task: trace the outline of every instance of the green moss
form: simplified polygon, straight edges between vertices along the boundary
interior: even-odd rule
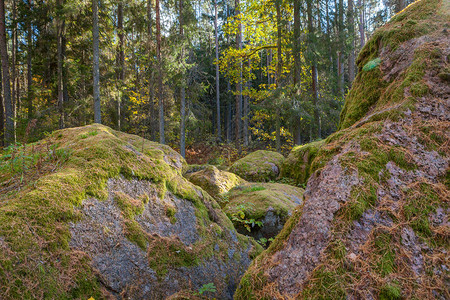
[[[381,300],[395,300],[402,299],[402,295],[400,287],[396,284],[388,283],[390,284],[386,284],[380,289],[379,298]]]
[[[380,233],[375,236],[374,243],[374,251],[380,256],[376,262],[376,270],[384,277],[394,272],[396,268],[395,261],[395,256],[393,240],[391,235],[387,233]]]
[[[167,205],[166,205],[165,209],[166,215],[170,220],[171,224],[175,224],[177,220],[175,216],[176,212],[177,212],[175,207]]]
[[[230,167],[230,171],[236,174],[244,179],[249,181],[262,182],[267,182],[273,180],[277,178],[279,174],[273,170],[275,165],[280,171],[282,165],[285,158],[282,154],[275,152],[263,150],[259,150],[249,154],[243,158],[237,161]]]
[[[240,185],[245,183],[245,180],[236,175],[232,173],[220,170],[213,166],[206,166],[197,171],[185,174],[185,176],[189,181],[203,189],[216,199],[220,198],[221,194],[225,193],[236,186]]]
[[[314,283],[306,287],[302,292],[302,297],[305,299],[346,299],[347,294],[344,288],[346,283],[343,280],[344,276],[344,270],[340,268],[336,270],[329,270],[322,266],[321,268],[313,272],[312,277],[314,279]]]
[[[258,220],[264,218],[269,208],[272,207],[277,215],[281,217],[281,219],[287,219],[290,211],[291,211],[298,205],[293,201],[295,199],[302,200],[303,189],[276,183],[261,183],[259,184],[249,184],[237,187],[233,189],[227,194],[228,202],[224,208],[224,210],[229,216],[244,213],[244,218]]]
[[[178,267],[189,267],[198,265],[199,261],[199,256],[192,250],[188,248],[180,241],[161,237],[153,240],[149,246],[148,253],[149,265],[157,274],[161,280],[167,273],[169,268]]]
[[[319,151],[320,147],[324,144],[324,140],[321,140],[304,145],[295,147],[293,148],[288,157],[283,163],[281,171],[281,177],[285,177],[293,179],[296,183],[301,184],[306,184],[307,181],[312,173],[311,170],[311,165],[316,156]]]

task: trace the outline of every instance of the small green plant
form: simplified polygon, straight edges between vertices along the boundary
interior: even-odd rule
[[[215,292],[217,291],[215,286],[214,283],[208,283],[206,284],[205,284],[199,289],[197,293],[198,295],[202,295],[206,292]]]
[[[372,60],[371,60],[364,65],[363,70],[364,71],[369,71],[375,68],[381,63],[381,59],[380,58],[376,58]]]
[[[236,223],[241,225],[246,228],[248,232],[252,232],[250,230],[256,226],[262,227],[263,223],[260,221],[258,221],[253,218],[247,218],[246,215],[246,211],[250,208],[250,204],[241,204],[237,206],[236,205],[236,210],[232,213],[229,216],[232,221]]]
[[[90,136],[96,136],[98,134],[97,130],[92,130],[94,131],[91,131],[87,133],[83,134],[79,137],[81,137],[81,139],[85,139],[89,137]]]
[[[268,244],[269,246],[272,241],[273,243],[274,238],[270,238],[268,239],[263,237],[261,238],[257,241],[262,247],[267,248]]]

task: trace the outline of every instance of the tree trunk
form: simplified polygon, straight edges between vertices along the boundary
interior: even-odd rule
[[[301,82],[301,49],[300,44],[301,46],[300,35],[300,7],[301,5],[300,0],[294,0],[294,37],[293,46],[294,54],[293,52],[294,60],[294,85],[295,85],[299,86]],[[301,91],[297,88],[297,92]]]
[[[339,40],[338,61],[338,87],[340,95],[343,96],[344,94],[344,56],[343,54],[345,45],[344,46],[345,40],[344,33],[343,12],[343,0],[339,0],[339,5],[338,9],[339,13],[338,28],[339,35],[338,33]]]
[[[218,24],[217,26],[218,19],[218,15],[217,0],[215,0],[214,3],[215,17],[214,21],[215,35],[215,45],[216,67],[216,94],[217,126],[217,137],[218,141],[222,141],[221,122],[220,115],[221,117],[220,108],[220,88],[219,67],[218,61],[219,59],[219,52],[218,31]]]
[[[282,57],[281,40],[282,36],[281,23],[281,0],[275,0],[276,9],[277,31],[277,71],[276,82],[277,88],[282,87]],[[276,151],[281,153],[281,122],[280,120],[281,116],[281,112],[277,104],[276,113]]]
[[[154,101],[154,95],[153,72],[153,49],[152,45],[153,35],[152,27],[153,23],[152,16],[152,1],[148,0],[147,3],[148,30],[148,75],[149,111],[149,124],[150,138],[153,142],[155,140],[155,136],[154,129],[155,129],[153,117],[155,112]]]
[[[11,95],[10,77],[9,73],[7,45],[6,35],[5,20],[5,12],[4,1],[0,1],[0,46],[2,69],[2,77],[3,89],[5,112],[5,119],[6,117],[5,126],[5,146],[9,146],[10,144],[14,143],[15,132],[13,116],[13,107]]]
[[[57,4],[57,18],[56,22],[57,30],[57,88],[58,100],[59,122],[59,129],[63,129],[65,127],[64,112],[63,75],[63,45],[63,32],[65,23],[63,15],[62,17],[63,8],[63,4],[61,0],[59,0]]]
[[[364,47],[365,43],[365,26],[364,7],[364,0],[359,0],[358,0],[359,14],[359,25],[360,43],[360,48]],[[362,1],[362,3],[360,2]]]
[[[32,1],[30,0],[28,1],[28,5],[27,28],[27,100],[28,120],[31,120],[33,117],[33,98],[32,75],[32,21]]]
[[[158,67],[158,83],[157,81],[158,89],[159,113],[159,125],[160,143],[165,144],[164,121],[164,105],[163,96],[162,75],[162,71],[161,48],[161,35],[160,12],[160,5],[159,0],[156,0],[155,3],[156,25],[156,31],[157,47],[156,47]]]
[[[17,39],[16,4],[16,0],[13,0],[12,5],[12,21],[13,23],[11,43],[12,41],[12,49],[11,54],[12,58],[11,73],[11,80],[12,84],[11,89],[11,97],[12,101],[13,113],[14,127],[16,127],[17,105],[17,96],[16,98],[17,90],[16,66],[17,48],[17,44],[18,39]]]
[[[318,81],[317,64],[315,56],[312,50],[311,57],[311,65],[312,87],[311,85],[312,90],[312,94],[314,114],[314,121],[317,132],[317,137],[321,138],[320,137],[319,121],[318,100]],[[310,38],[309,39],[309,47],[312,47],[313,41],[312,37],[314,36],[313,16],[312,11],[312,0],[308,0],[307,3],[308,30]]]
[[[349,77],[349,81],[350,85],[351,85],[355,77],[355,37],[354,39],[355,34],[354,19],[353,0],[348,0],[348,24],[349,24],[348,28],[350,39],[350,51],[348,61]]]
[[[3,147],[4,145],[4,130],[5,132],[4,124],[5,120],[4,111],[4,106],[2,94],[2,88],[0,85],[0,146]],[[2,80],[2,72],[0,72],[0,83]]]
[[[235,135],[236,147],[240,153],[241,149],[241,137],[242,125],[241,127],[242,119],[242,63],[240,63],[240,77],[238,82],[236,85],[236,110],[235,119],[236,123],[235,128]],[[239,16],[238,23],[239,21],[238,27],[238,31],[236,35],[236,46],[238,50],[242,50],[242,42],[241,44],[242,36],[242,27],[240,17],[240,0],[235,0],[235,16]]]
[[[125,62],[124,47],[124,39],[123,16],[123,2],[119,1],[118,5],[117,14],[117,19],[118,41],[117,64],[117,77],[118,81],[119,91],[117,102],[117,111],[118,115],[117,122],[118,130],[121,130],[122,124],[123,113],[122,112],[123,102],[122,104],[123,97],[122,90],[124,83]]]
[[[98,0],[93,0],[93,87],[94,109],[94,122],[101,124],[101,108],[100,98],[99,75],[99,35],[98,12]]]
[[[180,153],[184,159],[185,157],[185,79],[184,72],[185,70],[183,68],[182,72],[183,72],[181,79],[180,94],[181,121],[180,128]],[[183,0],[180,0],[179,14],[180,30],[180,34],[181,40],[184,40],[184,36],[183,27],[184,23],[183,16]],[[183,67],[184,65],[184,49],[182,49],[181,52],[181,63]]]

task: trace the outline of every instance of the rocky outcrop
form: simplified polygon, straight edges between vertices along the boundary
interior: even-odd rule
[[[216,199],[219,199],[221,194],[228,192],[231,189],[241,184],[245,183],[245,180],[234,174],[226,171],[220,170],[214,166],[208,165],[198,169],[194,168],[191,172],[188,172],[184,175],[189,181],[203,189]]]
[[[275,179],[279,176],[282,164],[285,158],[282,154],[276,152],[263,150],[259,150],[249,154],[243,158],[237,161],[230,167],[230,171],[238,175],[244,179],[249,181],[258,182],[267,182]]]
[[[252,240],[237,233],[232,224],[212,197],[182,177],[184,159],[168,147],[146,141],[136,136],[120,133],[100,124],[58,131],[45,140],[23,148],[24,154],[38,157],[36,166],[31,164],[24,175],[29,184],[16,191],[0,198],[0,299],[32,298],[67,299],[109,298],[162,299],[178,292],[189,290],[197,291],[206,285],[213,286],[208,296],[223,299],[231,299],[240,278],[253,257],[262,248]],[[18,182],[13,173],[7,173],[11,183]]]
[[[449,241],[449,196],[448,176],[449,172],[450,88],[440,75],[448,69],[450,56],[448,25],[450,4],[448,0],[422,0],[414,3],[373,34],[358,57],[358,75],[347,98],[341,117],[340,130],[322,142],[309,168],[312,172],[308,180],[303,207],[295,212],[271,246],[253,261],[249,269],[242,279],[235,299],[329,298],[334,299],[399,299],[403,298],[448,299]]]
[[[311,166],[313,162],[316,157],[318,152],[324,141],[322,140],[303,145],[294,147],[282,165],[281,173],[281,177],[293,179],[295,183],[305,185],[307,181],[314,170],[311,170]]]
[[[258,240],[262,238],[268,240],[275,237],[279,233],[290,216],[296,207],[302,204],[304,190],[300,188],[277,183],[257,183],[253,184],[247,184],[236,187],[223,196],[228,200],[224,207],[224,211],[232,221],[238,231],[243,234],[251,236]]]

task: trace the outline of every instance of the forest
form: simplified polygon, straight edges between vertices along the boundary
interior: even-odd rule
[[[2,98],[0,102],[0,135],[3,146],[36,141],[57,129],[81,126],[95,122],[172,146],[185,156],[185,149],[200,143],[229,143],[235,149],[271,149],[287,153],[292,147],[325,137],[336,131],[344,99],[357,73],[356,56],[372,32],[409,3],[405,0],[387,1],[362,0],[308,1],[267,0],[261,1],[145,0],[69,0],[4,0],[0,9],[0,37],[2,68]]]
[[[0,0],[1,107],[0,119],[0,299],[73,299],[77,300],[124,299],[180,300],[337,299],[399,300],[404,299],[450,299],[450,0],[302,0]]]

